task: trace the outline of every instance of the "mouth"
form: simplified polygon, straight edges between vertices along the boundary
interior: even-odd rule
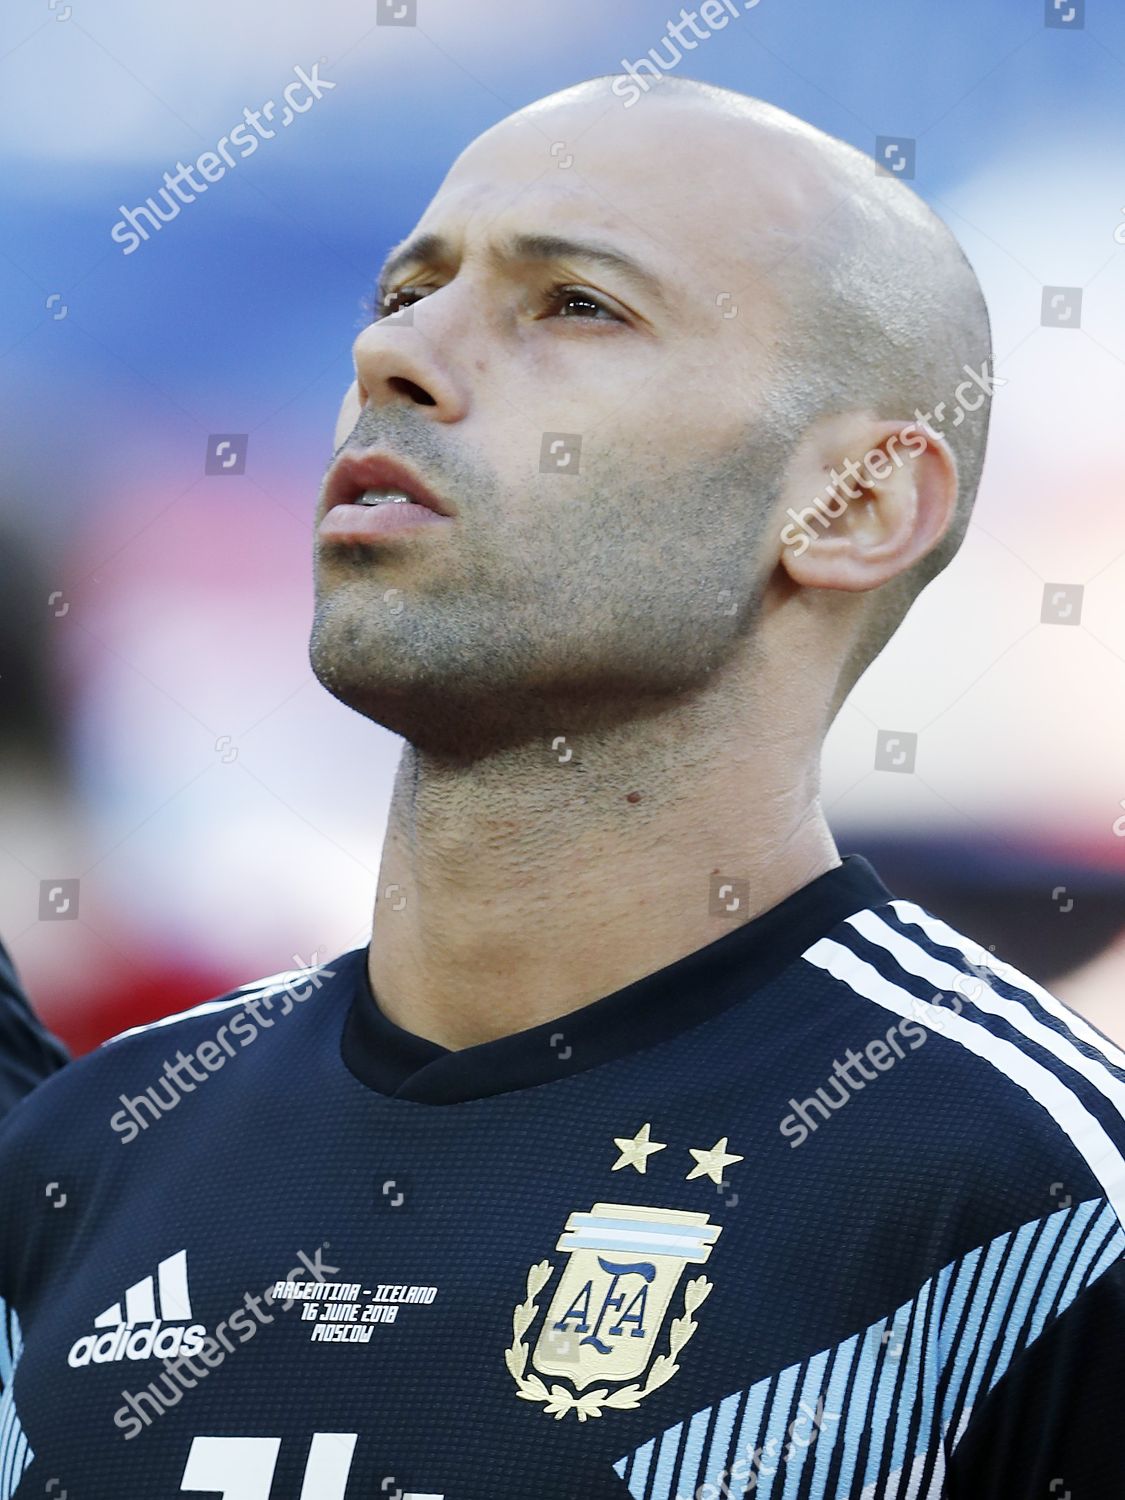
[[[421,508],[435,516],[450,519],[457,514],[455,507],[431,489],[411,467],[387,453],[371,450],[365,453],[346,451],[339,456],[328,477],[325,493],[325,515],[341,505],[377,508],[386,505]]]
[[[383,451],[371,450],[364,452],[344,451],[330,470],[324,491],[324,513],[317,532],[319,538],[340,542],[373,542],[428,526],[449,525],[457,512],[450,502],[430,488],[410,466]]]

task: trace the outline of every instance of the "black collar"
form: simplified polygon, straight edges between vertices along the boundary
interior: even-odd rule
[[[351,950],[342,979],[355,987],[340,1048],[345,1065],[362,1083],[382,1095],[427,1104],[451,1104],[546,1084],[655,1045],[743,1001],[799,957],[803,951],[853,913],[892,899],[890,891],[864,856],[853,853],[767,911],[660,970],[554,1020],[467,1048],[449,1049],[407,1031],[390,1020],[379,1007],[368,978],[368,947]]]

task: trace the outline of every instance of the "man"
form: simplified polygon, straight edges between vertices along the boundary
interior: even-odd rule
[[[0,508],[0,687],[4,710],[0,715],[0,782],[4,784],[7,814],[17,811],[25,826],[39,826],[31,810],[38,806],[65,807],[66,799],[59,796],[63,733],[57,707],[59,695],[46,670],[45,611],[37,606],[50,589],[25,531],[7,523],[7,515]],[[33,1088],[68,1060],[67,1048],[46,1029],[30,1005],[7,948],[0,941],[0,1119]],[[4,842],[11,848],[13,824],[7,820]],[[27,863],[13,860],[10,867],[24,871]]]
[[[1125,1448],[1115,1417],[1125,1305],[1125,1056],[1033,982],[887,888],[862,855],[839,856],[817,799],[819,747],[842,698],[964,536],[983,458],[992,357],[981,290],[948,231],[908,189],[854,150],[765,104],[703,85],[666,82],[634,110],[604,78],[538,101],[473,141],[383,272],[375,322],[360,333],[316,521],[313,669],[339,699],[404,737],[369,945],[117,1038],[43,1088],[0,1137],[5,1210],[0,1264],[13,1370],[0,1411],[0,1500],[63,1486],[77,1495],[534,1500],[689,1497],[1107,1497],[1124,1492]],[[45,1179],[64,1184],[65,1209],[44,1202]],[[364,766],[334,768],[364,794]]]

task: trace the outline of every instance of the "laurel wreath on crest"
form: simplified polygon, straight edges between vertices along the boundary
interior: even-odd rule
[[[505,1362],[516,1383],[520,1398],[545,1404],[545,1411],[559,1420],[573,1410],[581,1422],[601,1415],[603,1408],[632,1409],[643,1399],[671,1379],[678,1369],[677,1356],[695,1332],[697,1325],[693,1315],[713,1289],[713,1283],[701,1275],[688,1282],[685,1289],[684,1312],[670,1324],[668,1352],[653,1360],[643,1386],[635,1382],[611,1392],[605,1386],[578,1396],[557,1383],[549,1387],[535,1374],[525,1374],[530,1351],[522,1339],[540,1310],[535,1299],[552,1276],[554,1268],[547,1260],[530,1267],[527,1280],[527,1297],[513,1312],[513,1343],[505,1352]]]

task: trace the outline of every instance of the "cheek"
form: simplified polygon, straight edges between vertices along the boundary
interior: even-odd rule
[[[359,416],[361,408],[358,396],[358,385],[354,379],[341,404],[336,423],[334,438],[334,447],[338,448],[353,429]]]

